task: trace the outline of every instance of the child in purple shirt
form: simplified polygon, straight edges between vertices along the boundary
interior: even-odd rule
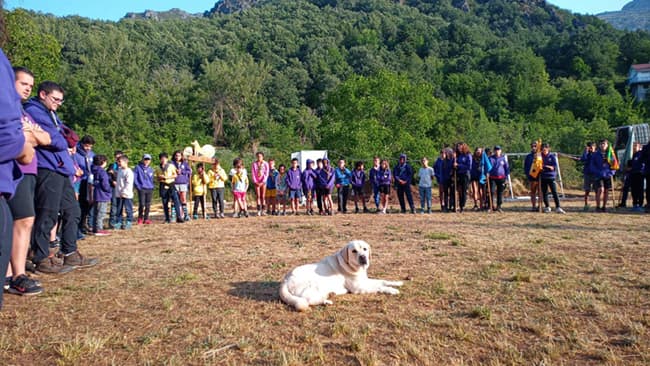
[[[361,200],[363,207],[363,212],[368,214],[369,210],[367,209],[365,196],[363,190],[366,180],[366,175],[364,171],[364,166],[362,161],[358,161],[355,163],[355,167],[351,175],[351,181],[353,192],[354,197],[355,213],[359,213],[358,201]]]

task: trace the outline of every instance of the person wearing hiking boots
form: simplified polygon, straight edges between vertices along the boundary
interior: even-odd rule
[[[45,81],[38,86],[37,96],[28,100],[24,108],[32,117],[51,137],[51,143],[47,146],[36,146],[38,165],[35,199],[36,216],[32,236],[32,247],[34,255],[32,259],[37,271],[45,273],[67,273],[75,267],[87,267],[96,265],[99,260],[92,258],[86,258],[79,253],[77,246],[77,236],[80,217],[80,210],[70,178],[76,173],[72,159],[68,152],[69,144],[64,137],[62,131],[62,123],[56,112],[63,102],[64,94],[63,88],[55,82]],[[62,263],[50,254],[49,247],[51,230],[56,224],[60,213],[62,221],[61,249],[58,256],[63,259]]]

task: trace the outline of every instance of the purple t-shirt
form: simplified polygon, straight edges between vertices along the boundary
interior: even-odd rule
[[[38,159],[36,154],[34,154],[34,157],[30,163],[26,165],[20,164],[19,165],[20,170],[24,174],[28,174],[37,175],[37,163]],[[22,118],[23,122],[26,122],[32,125],[37,125],[35,121],[32,119],[30,115],[23,110],[22,113]]]

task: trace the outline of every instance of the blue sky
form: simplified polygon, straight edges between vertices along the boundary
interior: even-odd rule
[[[113,0],[107,1],[85,0],[5,0],[5,8],[12,9],[19,7],[47,13],[51,13],[58,16],[77,15],[95,19],[118,20],[128,12],[142,12],[147,9],[154,10],[168,10],[172,8],[180,8],[191,13],[201,13],[212,8],[218,0],[194,0],[190,1],[170,0]],[[595,14],[606,11],[620,10],[623,6],[632,0],[548,0],[548,2],[565,9],[580,13]]]

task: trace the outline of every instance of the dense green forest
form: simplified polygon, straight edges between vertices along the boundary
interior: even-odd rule
[[[263,150],[278,155],[302,149],[323,148],[343,157],[367,158],[377,153],[395,158],[401,151],[416,156],[434,156],[442,145],[463,140],[472,146],[502,144],[507,151],[527,151],[528,141],[542,137],[558,150],[577,154],[586,140],[613,136],[611,127],[645,121],[650,107],[633,103],[624,84],[630,64],[650,60],[650,37],[646,32],[621,32],[595,17],[570,14],[540,0],[348,0],[267,0],[241,12],[192,19],[159,21],[132,19],[108,22],[76,17],[59,18],[17,9],[6,14],[11,41],[6,51],[14,64],[27,66],[35,72],[38,80],[51,79],[59,81],[67,91],[60,115],[81,134],[93,134],[100,152],[122,149],[132,154],[151,153],[187,146],[194,138],[237,153]]]

